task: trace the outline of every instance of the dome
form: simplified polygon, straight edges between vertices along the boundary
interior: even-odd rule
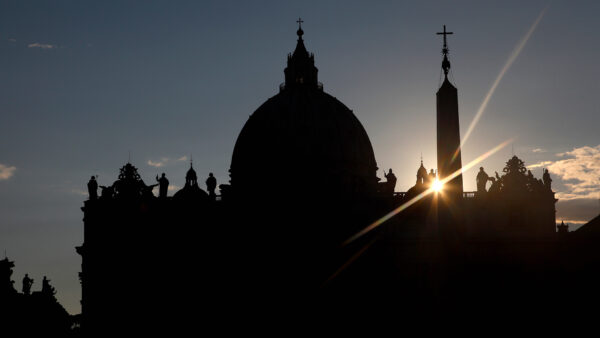
[[[208,201],[209,197],[207,193],[203,190],[196,185],[187,185],[185,186],[174,194],[173,199],[177,200],[196,201],[202,201],[200,202]]]
[[[186,175],[186,180],[196,181],[197,179],[197,175],[195,171],[191,165],[190,168],[187,172]]]
[[[428,174],[426,168],[424,167],[422,161],[421,164],[417,172],[417,181],[421,180],[420,179],[424,180],[427,176]]]
[[[191,162],[190,164],[190,168],[187,172],[185,177],[186,181],[184,187],[175,193],[173,197],[176,200],[199,201],[207,201],[209,197],[207,193],[198,186],[197,181],[197,175],[193,167]]]
[[[197,175],[193,167],[191,162],[190,164],[190,168],[187,172],[185,177],[186,181],[184,187],[174,194],[173,198],[177,200],[200,201],[204,201],[208,200],[208,194],[198,186],[197,181]]]
[[[337,193],[348,195],[363,195],[375,192],[377,181],[376,174],[377,168],[374,154],[368,135],[360,122],[349,108],[338,100],[323,91],[322,86],[317,80],[317,70],[314,66],[314,56],[306,51],[299,32],[298,44],[294,53],[288,56],[288,66],[285,70],[286,83],[281,86],[281,91],[261,105],[250,117],[241,131],[234,147],[230,171],[232,188],[241,193],[267,191],[271,193],[281,190]]]

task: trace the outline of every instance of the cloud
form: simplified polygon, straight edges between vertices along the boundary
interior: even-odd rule
[[[12,177],[13,176],[15,171],[16,171],[16,167],[12,166],[8,166],[1,164],[0,165],[0,180],[6,180]]]
[[[157,168],[163,167],[174,162],[178,162],[187,161],[189,157],[185,156],[181,156],[181,157],[175,159],[166,157],[161,158],[158,160],[148,160],[147,163],[150,166]]]
[[[536,148],[532,150],[532,152],[537,153],[544,153],[547,151],[541,148]]]
[[[587,221],[574,220],[566,219],[561,219],[561,223],[563,222],[571,227],[568,228],[570,229],[568,230],[573,231],[579,227],[589,222]],[[561,224],[557,222],[557,226],[559,224]]]
[[[557,205],[557,222],[563,219],[567,220],[580,221],[584,221],[589,220],[597,216],[600,212],[600,206],[597,199],[574,199],[570,200],[559,200],[556,205]]]
[[[181,189],[181,187],[174,185],[169,185],[167,190],[170,192],[177,191]],[[152,188],[153,192],[155,187],[158,194],[159,187],[157,186],[156,186]],[[159,195],[154,195],[156,196],[159,197],[157,196]]]
[[[542,167],[547,168],[552,175],[553,183],[553,188],[556,192],[556,196],[559,200],[556,205],[556,218],[558,223],[563,220],[571,225],[570,230],[574,230],[595,217],[600,213],[600,206],[599,202],[600,194],[600,145],[596,146],[586,146],[575,148],[570,151],[554,154],[558,159],[544,161],[528,166],[529,169]]]
[[[542,167],[546,167],[551,164],[555,162],[552,161],[543,161],[541,162],[527,166],[528,169],[530,169]]]
[[[565,158],[548,165],[548,169],[552,174],[556,175],[563,181],[566,188],[565,191],[557,192],[557,197],[564,200],[583,198],[596,199],[600,196],[600,145],[593,147],[587,146],[576,148],[568,152],[562,153],[560,157]]]
[[[49,49],[53,49],[58,47],[56,45],[48,44],[36,43],[38,42],[27,45],[29,46],[27,47],[30,48],[34,48]]]
[[[166,161],[156,161],[148,160],[147,163],[150,166],[158,168],[163,167],[165,165]]]
[[[88,191],[82,190],[83,189],[77,189],[75,188],[70,190],[70,192],[73,194],[81,196],[88,196]]]
[[[557,224],[563,221],[570,224],[570,231],[574,230],[579,226],[584,224],[595,217],[600,213],[600,206],[597,199],[579,198],[578,199],[564,200],[559,200],[556,205],[557,212],[556,217]]]

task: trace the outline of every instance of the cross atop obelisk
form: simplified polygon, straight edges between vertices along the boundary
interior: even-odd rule
[[[443,35],[443,47],[442,52],[444,56],[443,62],[442,63],[442,67],[444,71],[446,78],[450,68],[450,63],[447,57],[449,50],[447,46],[447,35],[450,35],[454,33],[452,32],[448,32],[446,31],[446,27],[447,26],[443,25],[443,32],[437,32],[437,35]]]
[[[447,35],[451,35],[454,33],[452,32],[448,32],[446,31],[446,27],[447,26],[443,25],[443,32],[437,32],[437,35],[443,35],[444,49],[446,49],[446,53],[447,51]]]

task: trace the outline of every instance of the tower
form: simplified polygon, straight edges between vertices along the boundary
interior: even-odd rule
[[[285,77],[285,87],[291,87],[297,85],[319,86],[318,77],[318,70],[314,65],[314,54],[308,52],[306,48],[302,37],[304,33],[301,27],[303,21],[299,18],[297,22],[299,25],[297,32],[298,38],[295,52],[288,54],[287,67],[284,71]]]
[[[449,51],[447,47],[446,36],[453,33],[447,32],[444,24],[444,31],[436,34],[443,35],[444,43],[442,51],[443,56],[442,67],[444,74],[444,80],[436,95],[437,121],[437,159],[439,179],[442,180],[456,172],[458,175],[444,184],[444,191],[446,196],[452,200],[457,201],[462,198],[463,188],[463,184],[462,175],[460,171],[462,167],[460,143],[460,137],[457,90],[448,79],[448,73],[450,69],[450,63],[447,56]]]

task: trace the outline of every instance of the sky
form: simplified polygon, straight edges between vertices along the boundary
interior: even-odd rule
[[[156,175],[165,172],[172,185],[171,194],[182,186],[191,159],[200,179],[213,171],[219,183],[226,183],[234,143],[249,115],[276,92],[283,81],[287,54],[295,48],[298,16],[302,18],[306,49],[314,53],[320,81],[328,92],[352,109],[369,134],[382,178],[384,169],[393,168],[398,178],[396,191],[405,191],[414,184],[422,153],[424,165],[430,170],[436,163],[435,96],[441,77],[441,37],[435,34],[445,24],[454,34],[448,37],[452,81],[458,89],[462,137],[479,110],[483,112],[462,148],[463,164],[512,137],[515,142],[482,162],[489,175],[501,170],[513,154],[519,156],[539,179],[543,168],[549,168],[557,196],[557,221],[565,220],[574,229],[600,213],[600,113],[598,105],[600,42],[596,20],[600,7],[598,1],[310,1],[294,2],[272,1],[2,1],[0,10],[0,247],[16,265],[13,277],[18,290],[25,272],[35,279],[33,290],[40,289],[44,274],[58,290],[57,297],[70,313],[80,313],[81,291],[77,275],[82,260],[74,251],[83,239],[82,207],[89,177],[96,174],[101,185],[111,184],[117,177],[119,168],[130,159],[148,184],[152,184]],[[475,191],[476,168],[464,174],[464,191]],[[480,109],[487,95],[487,105]]]

